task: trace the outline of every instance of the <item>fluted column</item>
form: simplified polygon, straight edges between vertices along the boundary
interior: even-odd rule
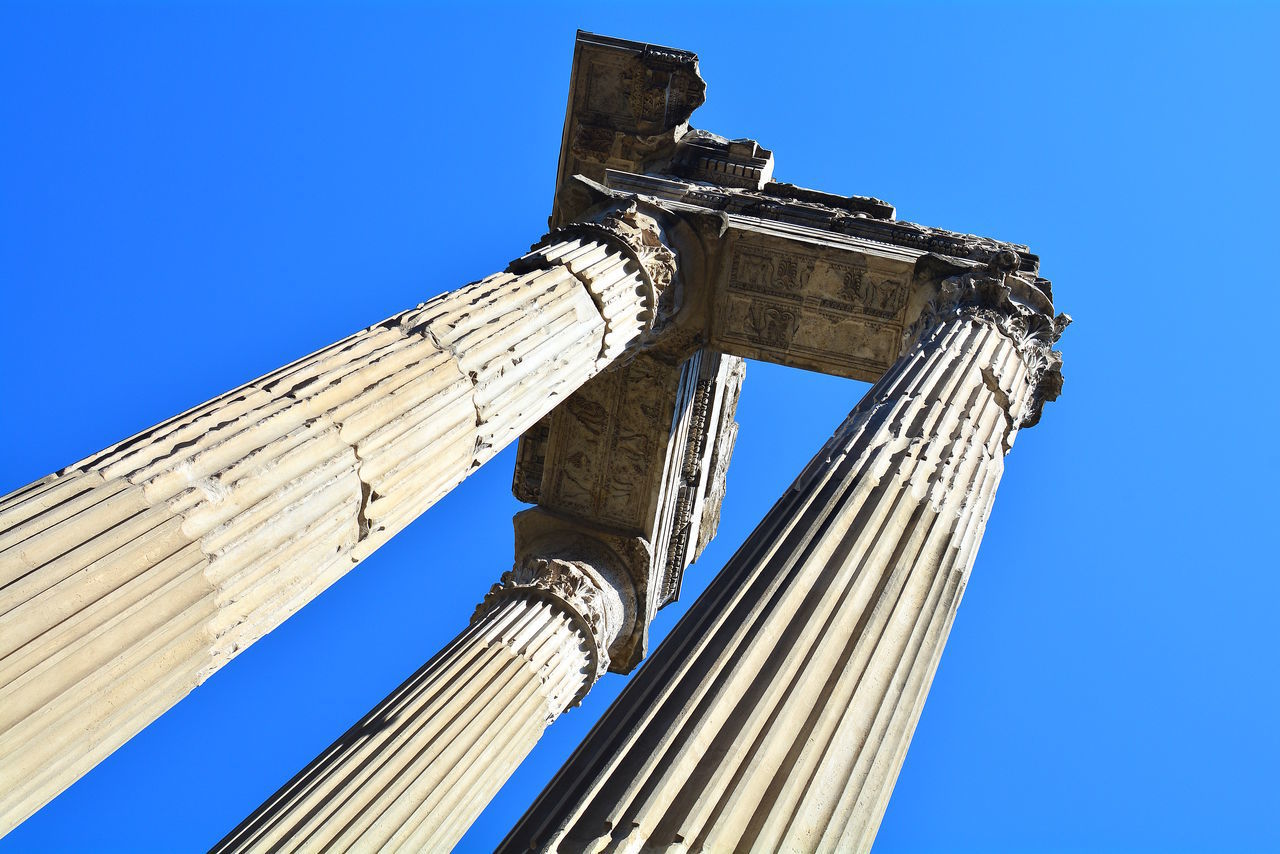
[[[15,826],[252,643],[354,566],[585,382],[648,337],[676,265],[656,222],[630,205],[600,219],[555,231],[505,271],[428,301],[0,499],[0,835]]]
[[[1055,397],[1061,382],[1058,355],[1049,350],[1068,318],[1055,319],[1042,285],[994,270],[947,279],[906,353],[872,389],[677,626],[509,836],[502,850],[621,851],[852,851],[870,848],[963,592],[1010,446],[1019,427],[1037,419],[1042,399]]]
[[[625,628],[634,611],[621,594],[619,579],[593,562],[567,559],[531,559],[504,575],[480,606],[470,628],[395,691],[217,845],[214,851],[446,850],[458,840],[538,740],[544,728],[569,706],[577,703],[608,665],[608,647]]]

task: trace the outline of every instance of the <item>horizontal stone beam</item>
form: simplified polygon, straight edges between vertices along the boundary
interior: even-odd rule
[[[941,281],[959,270],[978,266],[1020,271],[1051,301],[1049,283],[1038,277],[1039,259],[1024,246],[897,220],[894,207],[880,199],[818,191],[774,180],[774,153],[751,139],[729,139],[689,126],[690,117],[706,96],[695,53],[579,32],[577,39],[552,221],[570,221],[611,197],[640,197],[685,220],[686,228],[675,230],[686,272],[680,333],[689,346],[706,346],[729,354],[873,382],[895,362],[916,319],[937,294]]]

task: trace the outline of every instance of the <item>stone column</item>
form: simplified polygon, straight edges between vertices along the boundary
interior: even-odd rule
[[[353,567],[595,374],[650,338],[676,263],[657,223],[631,203],[595,221],[559,229],[504,271],[426,302],[0,499],[0,835],[20,822],[188,693],[199,683]]]
[[[727,464],[737,427],[733,420],[743,367],[740,360],[700,350],[683,362],[669,363],[649,352],[592,380],[522,440],[515,493],[540,505],[515,516],[516,569],[491,591],[468,630],[223,839],[219,851],[401,848],[407,850],[440,850],[454,844],[535,744],[544,729],[568,706],[576,704],[605,669],[629,673],[645,654],[648,621],[660,606],[674,597],[683,571],[715,531]]]
[[[628,628],[636,609],[622,594],[624,579],[600,559],[539,558],[524,561],[491,590],[466,631],[370,712],[216,846],[214,851],[448,850],[462,835],[535,744],[545,727],[571,705],[576,705],[609,664],[608,647]]]
[[[1036,421],[1042,400],[1055,398],[1061,385],[1060,358],[1050,348],[1069,318],[1055,318],[1044,285],[992,270],[951,277],[919,324],[904,355],[872,389],[677,626],[507,838],[501,850],[622,851],[865,851],[870,847],[909,743],[970,570],[1010,446],[1019,427]]]

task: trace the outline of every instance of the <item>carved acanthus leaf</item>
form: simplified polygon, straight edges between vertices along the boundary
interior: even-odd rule
[[[494,585],[477,608],[471,620],[473,625],[481,619],[499,602],[509,598],[526,597],[548,601],[560,608],[589,641],[591,660],[591,676],[586,685],[588,689],[609,667],[608,639],[615,635],[618,628],[610,624],[611,617],[603,591],[594,577],[581,562],[557,558],[529,557],[502,575],[499,583]]]
[[[1044,402],[1057,399],[1063,385],[1061,353],[1052,348],[1073,319],[1065,313],[1054,315],[1052,301],[1046,292],[1047,282],[1029,279],[1017,274],[1018,258],[1013,252],[1002,252],[990,264],[941,280],[937,294],[904,335],[904,345],[939,332],[940,325],[958,317],[966,317],[993,325],[1016,344],[1028,369],[1028,380],[1033,390],[1022,413],[1009,413],[1025,428],[1038,423]]]
[[[644,299],[649,318],[645,330],[646,334],[665,322],[676,310],[662,296],[668,292],[677,272],[676,257],[673,251],[664,244],[662,228],[656,220],[642,211],[635,200],[629,200],[590,221],[578,222],[554,229],[530,249],[535,252],[540,248],[572,237],[599,240],[613,246],[629,256],[638,267],[646,288]]]

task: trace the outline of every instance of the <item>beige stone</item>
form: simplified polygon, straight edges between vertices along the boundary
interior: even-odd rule
[[[674,274],[674,258],[657,237],[627,244],[655,224],[633,210],[600,223],[558,231],[506,271],[433,299],[0,499],[0,829],[17,824],[386,541],[600,370],[640,343],[656,318],[658,296]]]
[[[647,650],[648,625],[658,610],[676,598],[684,571],[716,530],[727,468],[737,430],[734,415],[744,373],[743,360],[700,349],[682,363],[650,350],[592,380],[521,438],[513,489],[517,498],[538,506],[516,518],[517,556],[558,551],[566,545],[584,540],[610,550],[624,568],[642,616],[613,651],[613,669],[624,674],[639,664]]]
[[[439,849],[457,840],[553,719],[582,697],[605,669],[628,673],[645,657],[650,619],[678,595],[683,572],[717,529],[744,356],[878,383],[692,609],[506,842],[508,850],[864,850],[870,847],[955,613],[1011,442],[1061,386],[1050,285],[1028,247],[899,221],[881,199],[823,193],[774,180],[774,153],[751,139],[727,139],[688,125],[706,92],[694,53],[583,33],[578,34],[549,235],[502,272],[401,314],[0,500],[0,825],[21,820],[365,556],[520,434],[514,493],[534,507],[517,515],[515,568],[488,595],[469,628],[229,835],[222,850]]]
[[[523,440],[515,484],[517,495],[540,505],[516,517],[517,565],[490,593],[468,629],[262,805],[218,845],[218,851],[361,849],[438,850],[454,844],[536,743],[544,728],[583,697],[606,669],[627,672],[642,658],[648,623],[655,610],[675,595],[671,572],[681,573],[694,556],[688,542],[705,542],[714,532],[692,528],[716,517],[708,507],[723,495],[723,470],[736,430],[733,419],[742,373],[741,360],[700,352],[676,366],[647,353],[590,381]]]
[[[585,693],[607,664],[607,648],[629,617],[613,582],[587,561],[558,559],[527,562],[506,576],[488,597],[470,627],[375,708],[215,847],[214,851],[446,850],[457,841],[507,778],[501,769],[513,770],[533,746],[545,727]]]
[[[873,841],[966,583],[1008,451],[1020,426],[1036,419],[1043,399],[1055,397],[1061,380],[1052,346],[1065,324],[1033,281],[991,268],[948,277],[913,331],[911,346],[868,394],[677,626],[507,838],[502,850],[587,851],[866,851]]]

